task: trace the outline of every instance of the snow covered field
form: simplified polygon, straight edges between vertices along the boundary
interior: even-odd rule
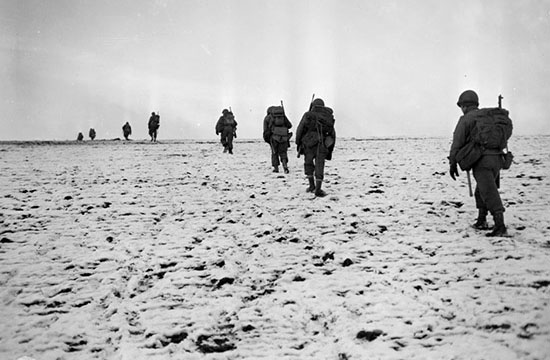
[[[327,162],[325,189],[329,195],[321,199],[305,192],[303,158],[297,159],[294,145],[290,150],[290,175],[271,173],[267,143],[237,139],[233,155],[223,154],[220,143],[212,141],[161,141],[155,145],[146,141],[42,142],[0,142],[0,359],[7,359],[221,359],[550,359],[550,136],[512,137],[510,144],[516,163],[502,174],[501,193],[507,210],[505,216],[511,237],[491,239],[469,227],[477,215],[473,198],[469,198],[465,173],[455,183],[448,175],[449,138],[338,140],[332,161]]]

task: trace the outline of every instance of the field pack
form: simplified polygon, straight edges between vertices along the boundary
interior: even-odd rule
[[[285,125],[285,115],[284,110],[282,106],[273,106],[269,108],[269,114],[271,117],[271,126],[274,127],[280,127]]]
[[[314,112],[316,116],[317,124],[319,130],[324,140],[324,144],[327,148],[331,148],[334,144],[335,139],[332,136],[334,129],[335,119],[333,115],[333,110],[328,107],[320,107],[322,108],[317,108]]]
[[[469,141],[457,152],[456,157],[457,163],[464,172],[470,170],[481,157],[485,149],[488,149],[501,151],[507,147],[507,142],[512,134],[513,126],[507,110],[500,108],[484,108],[476,111],[475,115],[475,124],[471,131]],[[513,156],[511,152],[507,152],[505,156],[504,169],[509,169]]]
[[[227,126],[235,126],[235,124],[234,115],[230,114],[228,114],[224,116],[224,125]]]
[[[276,136],[278,141],[287,141],[289,133],[288,129],[285,125],[285,117],[284,108],[281,106],[272,106],[268,109],[269,117],[269,128],[272,135]]]
[[[502,150],[506,148],[508,139],[511,137],[513,128],[512,122],[508,115],[510,114],[507,110],[500,108],[485,108],[477,111],[475,115],[475,126],[472,130],[471,136],[471,140],[475,143],[479,145],[484,149],[491,149]]]

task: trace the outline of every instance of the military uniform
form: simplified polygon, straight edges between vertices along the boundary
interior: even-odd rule
[[[158,129],[160,126],[160,117],[159,115],[152,112],[148,124],[149,134],[151,138],[151,141],[156,142],[157,140],[157,135]]]
[[[233,113],[224,108],[223,114],[219,119],[216,124],[216,134],[221,134],[220,141],[224,147],[224,153],[229,151],[229,154],[233,154],[233,138],[235,137],[236,133],[237,122],[234,118]]]
[[[293,126],[283,111],[282,113],[276,115],[281,118],[275,121],[275,116],[271,110],[278,107],[270,107],[264,120],[263,127],[263,139],[270,145],[271,151],[271,161],[274,172],[279,172],[279,165],[282,163],[285,174],[289,172],[288,167],[288,157],[289,139],[291,135],[288,131]],[[280,124],[277,122],[279,121],[283,122]]]
[[[503,165],[503,154],[502,149],[484,149],[481,157],[474,165],[472,169],[473,175],[476,181],[476,186],[474,194],[479,217],[473,227],[480,229],[488,229],[486,218],[490,212],[496,222],[492,232],[487,236],[497,236],[506,235],[506,229],[504,222],[503,214],[505,210],[498,190],[500,186],[500,171]],[[475,114],[478,110],[479,105],[477,95],[474,91],[469,90],[460,95],[457,105],[462,109],[464,115],[460,117],[453,134],[453,141],[451,147],[449,156],[450,166],[450,174],[453,179],[458,175],[457,163],[456,156],[459,150],[469,141],[471,132],[475,125]]]
[[[123,132],[123,135],[126,140],[128,140],[129,134],[130,136],[132,134],[132,130],[130,125],[127,121],[122,128]]]
[[[308,192],[315,192],[315,196],[324,196],[325,192],[321,189],[324,178],[324,173],[325,161],[331,159],[336,137],[334,126],[330,127],[324,127],[319,125],[319,118],[325,116],[330,116],[333,120],[332,113],[332,109],[324,106],[324,102],[320,99],[315,99],[309,112],[304,113],[296,132],[296,143],[299,153],[304,155],[304,171],[309,183]]]

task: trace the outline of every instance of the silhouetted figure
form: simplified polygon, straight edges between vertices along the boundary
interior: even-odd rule
[[[460,95],[457,103],[463,114],[459,119],[454,131],[449,157],[450,167],[450,176],[454,181],[459,174],[457,164],[469,171],[468,167],[471,167],[476,183],[474,195],[478,214],[477,222],[473,224],[474,229],[483,230],[490,229],[486,220],[489,211],[494,219],[494,226],[491,232],[485,234],[490,237],[508,235],[504,220],[504,213],[505,209],[498,190],[500,183],[500,171],[503,167],[504,162],[503,158],[504,154],[503,149],[507,147],[507,142],[512,133],[512,123],[508,116],[508,112],[503,109],[479,109],[479,101],[478,96],[473,90],[466,90]],[[472,144],[479,144],[480,151],[470,166],[466,167],[462,161],[462,156]],[[504,112],[498,121],[493,118],[495,112]]]
[[[296,132],[296,142],[298,149],[298,154],[304,154],[304,170],[309,182],[309,186],[306,191],[315,193],[315,195],[321,197],[327,194],[321,189],[324,176],[324,172],[325,160],[331,160],[334,147],[336,134],[335,135],[333,110],[329,107],[325,107],[322,99],[314,99],[310,107],[310,111],[304,113]]]
[[[228,153],[233,155],[233,138],[236,137],[236,131],[237,123],[232,112],[223,108],[222,115],[219,119],[216,124],[215,130],[217,135],[222,134],[220,139],[221,143],[224,147],[223,153],[229,152]]]
[[[271,161],[273,168],[273,172],[278,173],[280,164],[281,162],[285,173],[289,173],[288,166],[288,156],[289,140],[293,133],[289,133],[289,129],[293,126],[284,113],[284,108],[281,106],[270,106],[267,110],[267,114],[264,119],[263,128],[263,139],[270,145],[271,151]]]
[[[157,133],[160,126],[160,116],[159,114],[155,114],[155,112],[152,112],[148,124],[149,133],[152,142],[156,142],[157,140]]]
[[[77,137],[77,141],[83,141],[84,137],[82,133],[83,132],[79,132]]]
[[[130,140],[127,138],[132,134],[132,130],[130,125],[127,121],[123,126],[122,128],[123,132],[123,135],[126,140]]]
[[[91,128],[90,128],[89,132],[89,136],[91,140],[94,140],[96,136],[96,132],[95,129]]]

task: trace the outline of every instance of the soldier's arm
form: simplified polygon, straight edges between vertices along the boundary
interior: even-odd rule
[[[302,134],[303,136],[303,132],[305,124],[305,123],[307,120],[307,113],[305,113],[302,118],[297,128],[296,133],[295,143],[298,145],[300,145]]]
[[[449,158],[451,164],[456,162],[456,155],[459,150],[466,144],[467,140],[467,122],[465,116],[462,116],[459,120],[457,124],[453,133],[453,140],[450,151]]]

